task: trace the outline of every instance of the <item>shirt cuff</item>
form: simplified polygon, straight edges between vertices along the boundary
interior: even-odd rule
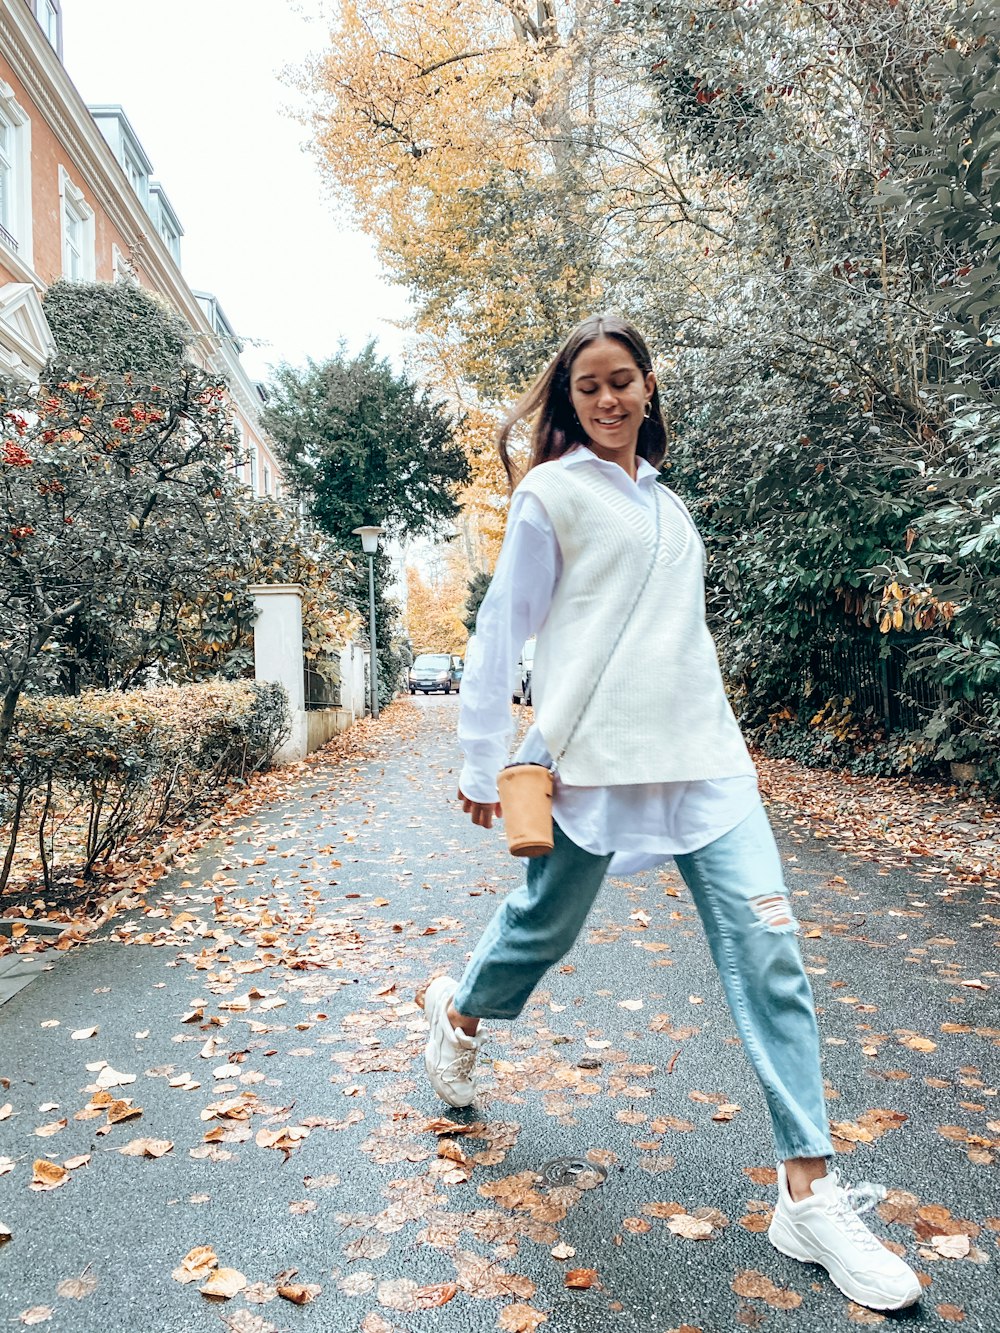
[[[459,787],[464,796],[474,802],[485,804],[497,803],[499,799],[498,790],[495,777],[485,773],[466,760],[461,771],[459,782]]]

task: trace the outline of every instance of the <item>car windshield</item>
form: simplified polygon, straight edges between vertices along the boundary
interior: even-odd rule
[[[430,669],[444,670],[448,668],[450,664],[450,659],[448,655],[444,655],[420,654],[415,660],[413,665],[415,669],[423,668]]]

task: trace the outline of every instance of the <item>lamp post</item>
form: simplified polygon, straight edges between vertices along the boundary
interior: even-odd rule
[[[369,579],[369,626],[370,648],[370,697],[371,715],[376,720],[379,716],[375,605],[374,576],[374,557],[378,548],[378,539],[383,531],[382,526],[368,525],[355,528],[352,533],[361,537],[364,554],[368,556]]]

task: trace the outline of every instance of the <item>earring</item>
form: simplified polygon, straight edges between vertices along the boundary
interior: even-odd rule
[[[645,405],[643,416],[647,421],[651,416],[651,403],[648,399]]]

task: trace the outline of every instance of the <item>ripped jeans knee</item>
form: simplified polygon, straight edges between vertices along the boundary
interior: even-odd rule
[[[779,892],[751,897],[748,902],[756,918],[755,928],[780,933],[798,933],[800,928],[792,913],[787,897]]]

